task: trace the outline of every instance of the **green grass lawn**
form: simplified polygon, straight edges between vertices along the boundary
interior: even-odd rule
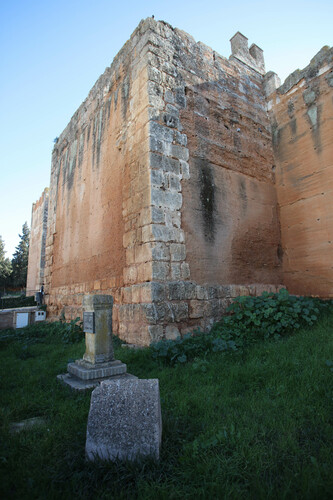
[[[116,357],[127,363],[129,372],[143,378],[158,378],[160,382],[163,428],[161,458],[158,464],[148,460],[138,463],[87,463],[84,456],[85,436],[91,394],[73,393],[56,380],[56,375],[65,372],[67,361],[82,357],[85,343],[65,344],[62,339],[59,326],[44,325],[19,331],[0,332],[1,399],[0,494],[3,499],[61,498],[106,499],[120,498],[189,499],[193,498],[316,499],[332,498],[333,482],[332,436],[333,374],[330,364],[333,359],[333,315],[332,311],[313,326],[277,341],[269,340],[254,344],[241,351],[209,354],[206,358],[173,367],[166,367],[153,360],[149,349],[137,351],[116,348]],[[45,424],[28,431],[11,434],[9,424],[32,417],[43,417]]]

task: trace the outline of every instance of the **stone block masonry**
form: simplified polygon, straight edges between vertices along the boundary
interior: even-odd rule
[[[113,331],[129,342],[142,345],[164,338],[174,338],[198,327],[205,330],[222,315],[232,298],[240,294],[258,295],[264,290],[277,291],[283,281],[282,263],[285,225],[280,226],[278,198],[275,184],[277,149],[272,147],[270,118],[267,112],[266,94],[275,90],[279,79],[270,72],[266,76],[262,49],[253,44],[248,48],[247,38],[239,32],[231,39],[232,55],[228,60],[182,31],[162,22],[149,18],[141,22],[112,64],[99,79],[60,137],[53,151],[45,258],[46,299],[50,318],[62,315],[69,320],[82,315],[82,297],[88,293],[111,294],[114,298]],[[310,122],[320,118],[321,108],[314,108],[311,88],[305,98]],[[270,113],[277,103],[269,97]],[[326,142],[321,142],[322,151],[326,149]]]

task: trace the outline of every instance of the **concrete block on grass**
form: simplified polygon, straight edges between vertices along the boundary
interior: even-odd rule
[[[118,380],[103,381],[92,393],[90,409],[88,419],[86,443],[86,456],[89,461],[98,458],[105,460],[135,460],[140,458],[149,457],[159,459],[162,431],[162,425],[158,379],[136,380]]]

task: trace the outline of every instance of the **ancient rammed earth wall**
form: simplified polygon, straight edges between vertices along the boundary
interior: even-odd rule
[[[273,180],[272,169],[274,162],[270,138],[270,126],[267,115],[262,87],[262,74],[242,64],[234,57],[229,61],[219,56],[210,48],[192,43],[187,48],[187,53],[179,56],[186,70],[186,96],[187,104],[181,114],[181,121],[188,138],[189,160],[189,177],[183,180],[183,192],[184,200],[182,208],[184,229],[186,234],[187,256],[192,278],[199,283],[245,284],[250,283],[281,283],[279,248],[280,238],[277,214],[277,203]],[[241,46],[243,54],[247,48],[247,40]]]
[[[113,63],[100,78],[59,139],[53,152],[50,192],[45,278],[49,318],[55,318],[62,314],[69,319],[81,314],[82,296],[87,293],[108,293],[114,296],[113,328],[124,340],[143,345],[162,338],[174,338],[197,326],[205,329],[223,314],[232,297],[242,294],[259,294],[266,290],[276,291],[282,284],[282,247],[287,256],[293,237],[287,238],[286,227],[289,216],[280,175],[286,177],[283,153],[285,146],[293,153],[284,131],[294,127],[285,124],[283,87],[274,94],[276,77],[265,72],[262,50],[254,44],[249,49],[246,37],[238,33],[231,40],[232,56],[227,60],[189,35],[162,22],[147,19],[142,21]],[[304,144],[316,144],[321,151],[321,170],[326,172],[331,152],[327,134],[319,135],[313,127],[307,138],[304,130]],[[319,102],[315,112],[310,89],[307,117],[318,122],[322,132],[330,119]],[[275,159],[274,158],[264,92],[271,94],[269,105],[274,123]],[[281,241],[275,175],[278,179],[282,226],[282,246]],[[322,89],[329,91],[330,80],[325,79],[325,86],[315,91],[316,99],[321,99]],[[288,177],[289,192],[293,181]]]
[[[149,203],[148,153],[147,70],[145,59],[141,54],[145,44],[144,33],[145,27],[142,23],[117,56],[112,64],[98,80],[86,100],[77,111],[60,137],[53,151],[50,190],[50,204],[46,253],[47,257],[46,276],[46,299],[50,317],[64,316],[69,319],[81,314],[82,295],[89,292],[111,293],[115,298],[116,304],[114,310],[114,328],[118,331],[118,305],[121,300],[121,288],[127,278],[127,259],[128,231],[134,220],[140,225],[139,218]]]
[[[306,295],[318,295],[322,297],[333,297],[333,113],[333,49],[323,48],[304,70],[293,73],[276,91],[268,92],[268,107],[271,114],[274,151],[276,162],[276,185],[279,204],[283,255],[283,281],[291,293]]]
[[[47,229],[48,213],[48,203],[49,199],[48,188],[46,188],[40,198],[32,207],[30,243],[29,248],[27,283],[26,292],[28,296],[34,295],[38,291],[39,291],[44,281],[45,257],[45,249]]]

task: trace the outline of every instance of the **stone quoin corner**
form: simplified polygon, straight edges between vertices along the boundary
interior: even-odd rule
[[[238,31],[231,39],[231,57],[225,58],[184,32],[162,21],[144,19],[92,89],[56,142],[52,155],[50,187],[33,206],[27,292],[33,294],[44,283],[48,318],[82,316],[82,299],[88,293],[113,295],[113,331],[128,342],[144,346],[162,338],[172,339],[198,327],[205,330],[222,315],[232,298],[238,295],[256,295],[286,286],[291,293],[333,298],[333,140],[333,48],[324,47],[305,69],[294,71],[282,85],[275,72],[266,73],[263,50]]]

